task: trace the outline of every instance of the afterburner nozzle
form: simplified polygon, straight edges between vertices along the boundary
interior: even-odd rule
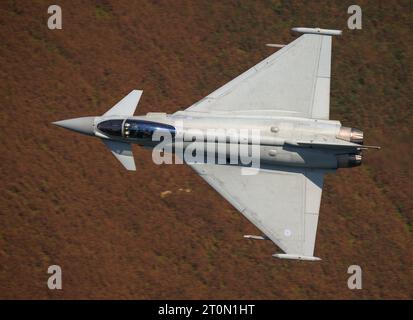
[[[342,126],[339,131],[337,138],[343,140],[348,141],[354,143],[360,144],[362,145],[364,141],[363,131],[360,130],[355,128],[346,127]]]
[[[360,154],[343,154],[341,155],[337,155],[337,167],[340,168],[346,168],[360,166],[362,162],[362,155]]]
[[[82,117],[78,118],[70,119],[58,121],[52,123],[60,127],[84,134],[94,136],[94,123],[95,117]]]

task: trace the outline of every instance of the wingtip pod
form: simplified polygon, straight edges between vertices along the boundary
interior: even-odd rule
[[[317,28],[316,28],[296,27],[294,28],[291,29],[291,30],[299,33],[310,34],[315,34],[326,35],[335,36],[342,35],[342,30],[325,29]]]
[[[321,261],[321,259],[317,257],[311,256],[306,256],[294,254],[273,254],[273,257],[281,259],[299,260],[308,261]]]

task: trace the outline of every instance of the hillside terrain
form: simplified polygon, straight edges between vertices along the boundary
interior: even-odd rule
[[[347,30],[347,8],[353,1],[88,1],[57,1],[63,12],[63,30],[49,30],[47,9],[51,2],[42,0],[23,1],[1,0],[0,5],[0,128],[1,132],[0,229],[0,299],[270,299],[413,299],[413,143],[412,135],[413,113],[413,1],[357,1],[363,11],[363,30]],[[316,263],[278,260],[270,256],[280,250],[268,241],[247,241],[242,235],[259,233],[250,223],[188,167],[183,165],[154,165],[150,151],[134,147],[137,172],[127,172],[98,140],[55,127],[50,122],[63,119],[102,114],[134,88],[144,92],[136,113],[159,111],[171,113],[189,106],[272,53],[275,49],[266,47],[265,43],[289,43],[298,36],[289,30],[297,26],[343,29],[343,36],[333,39],[331,119],[340,120],[344,125],[363,129],[367,145],[381,145],[382,150],[365,152],[363,166],[328,175],[325,181],[315,253],[324,260]],[[47,268],[54,263],[63,268],[63,291],[50,291],[47,287]],[[363,290],[347,289],[347,267],[360,264],[363,271]]]

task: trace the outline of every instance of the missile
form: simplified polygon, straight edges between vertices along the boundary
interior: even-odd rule
[[[269,43],[265,45],[269,47],[281,48],[287,46],[284,44],[275,44]]]
[[[269,240],[269,238],[267,236],[263,235],[264,236],[248,235],[244,235],[244,238],[248,239],[259,240]]]

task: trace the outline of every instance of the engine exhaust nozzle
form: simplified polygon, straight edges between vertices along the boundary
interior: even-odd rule
[[[338,155],[337,158],[337,167],[340,168],[346,168],[360,166],[362,162],[362,158],[361,154],[345,154],[341,155]]]
[[[360,144],[362,145],[364,140],[363,133],[364,132],[360,130],[355,128],[346,127],[342,126],[336,138],[354,143]]]

